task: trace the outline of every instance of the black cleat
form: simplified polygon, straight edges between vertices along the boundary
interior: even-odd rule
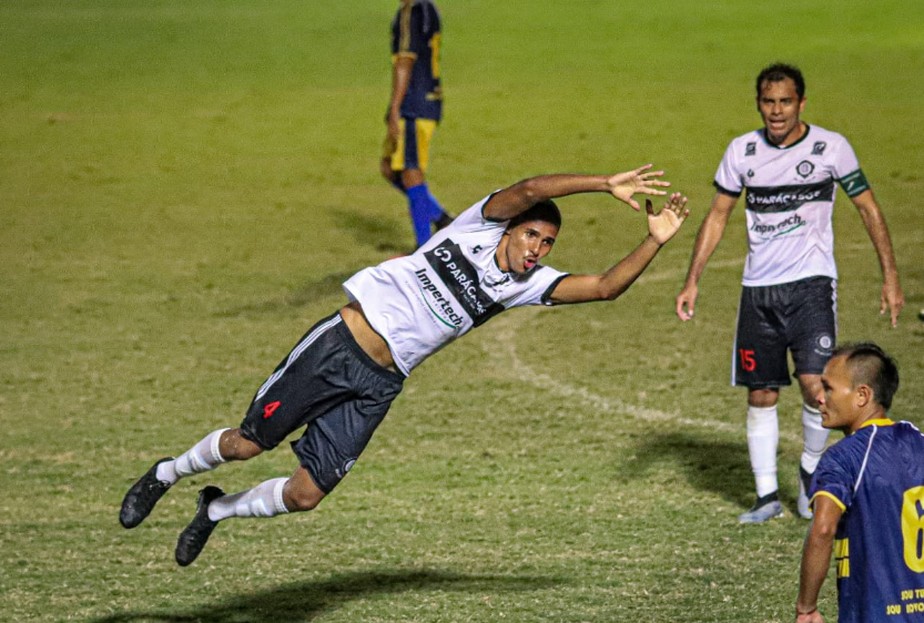
[[[813,474],[806,471],[800,464],[799,471],[799,494],[797,500],[797,510],[800,516],[805,519],[812,519],[813,513],[808,496],[812,481]]]
[[[120,523],[126,528],[133,528],[139,525],[150,513],[159,500],[171,486],[171,484],[157,479],[156,472],[159,464],[174,459],[170,457],[166,457],[156,462],[128,491],[123,500],[120,512]]]
[[[209,519],[208,510],[210,503],[216,499],[225,495],[223,490],[214,486],[207,486],[200,491],[196,513],[193,519],[180,535],[178,539],[175,554],[176,561],[181,566],[186,566],[192,563],[201,552],[218,522]]]

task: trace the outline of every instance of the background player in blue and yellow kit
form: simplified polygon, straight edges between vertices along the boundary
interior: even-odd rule
[[[872,342],[841,347],[834,352],[822,375],[823,392],[818,397],[825,428],[843,430],[847,436],[825,452],[816,471],[811,489],[814,517],[804,546],[796,611],[797,623],[816,623],[824,621],[817,608],[817,597],[829,567],[832,550],[836,561],[840,621],[861,623],[888,622],[924,622],[924,435],[909,422],[894,422],[886,417],[900,380],[894,360]]]
[[[402,0],[393,21],[391,48],[393,65],[392,92],[386,117],[387,132],[384,144],[381,171],[384,177],[407,196],[417,247],[427,241],[432,233],[432,226],[439,228],[448,224],[451,220],[431,193],[426,183],[425,174],[429,158],[429,146],[442,112],[442,94],[440,80],[440,61],[441,29],[439,12],[431,0]]]

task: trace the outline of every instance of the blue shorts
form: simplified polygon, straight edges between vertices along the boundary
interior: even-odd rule
[[[402,388],[404,377],[375,363],[358,345],[339,314],[335,313],[317,323],[298,343],[257,392],[241,425],[242,435],[266,450],[273,449],[294,431],[307,426],[302,436],[291,444],[302,465],[322,491],[330,493],[356,461]]]
[[[770,286],[746,287],[742,289],[732,363],[732,384],[757,389],[774,388],[791,384],[786,353],[791,353],[795,368],[794,374],[821,374],[834,349],[836,340],[836,280],[829,277],[812,277],[794,282]]]

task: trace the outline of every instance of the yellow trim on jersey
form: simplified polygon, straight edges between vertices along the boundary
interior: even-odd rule
[[[891,426],[895,424],[895,422],[888,418],[880,418],[868,420],[862,424],[857,428],[859,429],[874,425],[879,426]]]
[[[810,503],[811,505],[818,496],[824,496],[830,499],[840,508],[842,512],[846,512],[846,506],[835,496],[829,492],[825,491],[819,491],[811,498]]]
[[[836,577],[840,579],[846,578],[850,577],[850,562],[848,558],[837,561],[836,566]]]
[[[833,553],[836,560],[837,578],[846,578],[850,576],[849,549],[849,538],[835,539],[833,546]]]

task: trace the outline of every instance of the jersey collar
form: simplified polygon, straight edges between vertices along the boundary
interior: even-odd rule
[[[789,145],[781,147],[773,144],[768,138],[766,126],[760,130],[761,137],[768,146],[780,150],[787,150],[796,146],[807,140],[812,128],[811,125],[803,121],[806,127],[806,132],[795,142]]]
[[[890,426],[894,425],[894,421],[889,418],[878,418],[874,419],[868,420],[862,424],[860,426],[857,430],[871,426]]]

